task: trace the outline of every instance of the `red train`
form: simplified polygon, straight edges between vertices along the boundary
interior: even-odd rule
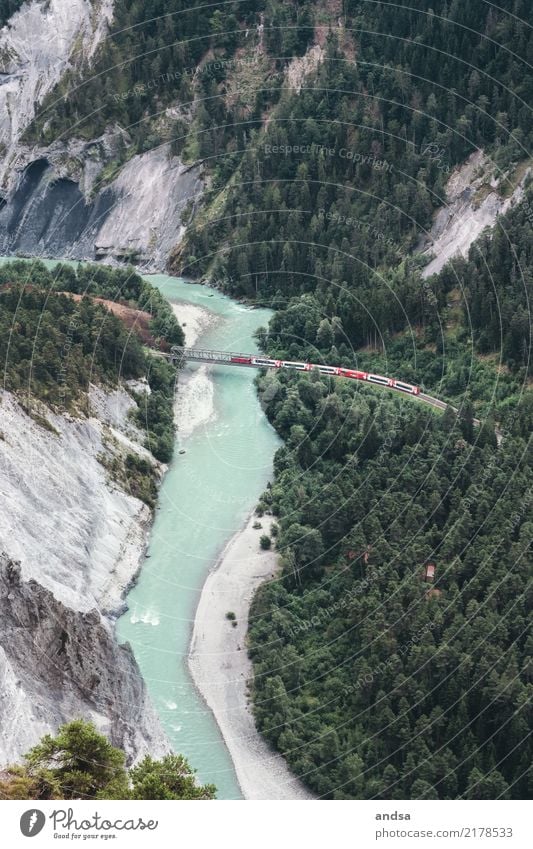
[[[231,356],[231,362],[238,364],[269,368],[283,368],[304,371],[309,371],[316,369],[322,374],[342,377],[350,379],[362,380],[409,394],[416,395],[420,394],[420,387],[396,379],[362,371],[333,366],[293,361],[286,361],[273,359],[261,356],[250,356],[241,354]]]

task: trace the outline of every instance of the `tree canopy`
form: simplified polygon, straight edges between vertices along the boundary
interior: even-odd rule
[[[185,757],[171,753],[158,761],[147,755],[137,764],[127,769],[125,765],[126,758],[123,751],[111,745],[105,736],[97,731],[93,724],[79,719],[61,726],[56,736],[45,735],[40,742],[27,753],[21,765],[9,767],[0,779],[0,797],[7,799],[138,799],[176,800],[211,799],[215,797],[216,788],[212,785],[199,785]]]

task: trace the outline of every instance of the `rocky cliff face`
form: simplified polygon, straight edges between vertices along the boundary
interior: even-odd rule
[[[145,535],[151,516],[147,506],[114,483],[99,460],[125,450],[146,454],[140,444],[142,437],[128,422],[127,413],[136,404],[123,389],[107,394],[95,388],[92,392],[94,414],[86,418],[75,418],[46,412],[46,418],[52,429],[45,429],[28,416],[10,393],[3,393],[0,409],[0,467],[1,473],[0,496],[3,504],[9,504],[9,510],[0,511],[0,548],[22,564],[22,574],[25,579],[34,578],[72,609],[86,611],[96,606],[109,616],[115,615],[123,605],[123,594],[137,573]],[[111,425],[110,413],[115,410],[115,423]]]
[[[437,212],[430,232],[427,237],[419,246],[424,254],[432,257],[422,272],[422,276],[426,278],[442,269],[447,262],[455,256],[467,257],[470,248],[485,228],[494,226],[498,217],[523,198],[525,183],[531,171],[530,167],[524,167],[514,189],[509,195],[503,195],[508,186],[505,176],[498,178],[492,177],[493,163],[482,151],[475,151],[464,164],[454,170],[446,184],[446,204]]]
[[[113,11],[113,0],[33,0],[21,6],[0,32],[0,139],[5,150],[0,172],[3,179],[6,170],[12,168],[17,158],[17,145],[21,135],[34,118],[38,107],[45,97],[60,80],[66,69],[91,59],[103,39],[107,34]]]
[[[162,754],[165,749],[160,730],[131,650],[117,645],[108,624],[96,608],[83,613],[70,609],[36,581],[23,579],[21,567],[4,554],[0,554],[0,758],[3,763],[15,761],[46,732],[55,731],[60,724],[80,715],[88,718],[116,744],[125,750],[130,760],[144,752]]]
[[[179,242],[187,219],[203,187],[199,168],[188,168],[164,145],[140,155],[128,156],[131,140],[127,132],[118,127],[109,127],[103,136],[87,142],[76,137],[75,126],[67,139],[60,139],[47,147],[29,146],[20,141],[24,131],[34,119],[40,103],[69,69],[89,65],[101,42],[107,35],[113,12],[113,0],[51,0],[24,4],[0,32],[0,253],[108,261],[131,261],[151,270],[164,270],[171,248]],[[114,179],[106,179],[105,168],[115,171]]]
[[[188,168],[170,154],[169,144],[132,157],[109,184],[102,185],[100,176],[105,166],[130,143],[127,135],[117,128],[98,139],[87,143],[75,140],[53,144],[50,148],[20,149],[17,166],[6,172],[6,187],[0,207],[0,254],[63,257],[83,260],[130,261],[150,270],[164,270],[171,250],[180,240],[187,220],[202,190],[200,168]]]
[[[137,574],[144,550],[146,533],[151,517],[147,507],[111,479],[105,467],[106,460],[134,452],[156,463],[142,446],[143,436],[128,416],[136,404],[124,387],[111,392],[93,386],[90,394],[91,412],[86,418],[55,414],[42,408],[48,426],[29,417],[12,394],[3,392],[0,405],[0,499],[7,509],[0,511],[0,731],[0,764],[19,758],[43,733],[55,731],[60,723],[79,715],[90,718],[132,757],[148,751],[161,754],[168,746],[149,703],[144,685],[131,651],[116,644],[113,621],[124,606],[124,593]]]

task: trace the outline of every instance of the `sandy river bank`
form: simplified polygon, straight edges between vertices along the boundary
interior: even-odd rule
[[[261,583],[275,575],[277,569],[276,552],[260,550],[259,535],[269,531],[270,520],[261,519],[262,529],[255,529],[256,516],[252,515],[243,529],[236,534],[227,546],[216,566],[205,582],[196,614],[189,658],[189,664],[195,683],[214,714],[232,758],[244,799],[309,799],[313,797],[291,773],[282,757],[271,750],[256,730],[247,694],[247,683],[252,675],[252,666],[245,648],[249,609],[254,593]],[[235,628],[225,616],[230,611],[234,612],[238,624]]]

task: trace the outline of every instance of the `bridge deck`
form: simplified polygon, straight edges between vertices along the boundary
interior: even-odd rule
[[[255,365],[250,362],[246,363],[242,362],[232,362],[232,358],[237,358],[250,359],[252,355],[244,353],[240,353],[205,349],[189,348],[174,346],[171,350],[170,354],[164,355],[173,362],[187,360],[217,364],[240,366],[259,368],[259,366]]]

